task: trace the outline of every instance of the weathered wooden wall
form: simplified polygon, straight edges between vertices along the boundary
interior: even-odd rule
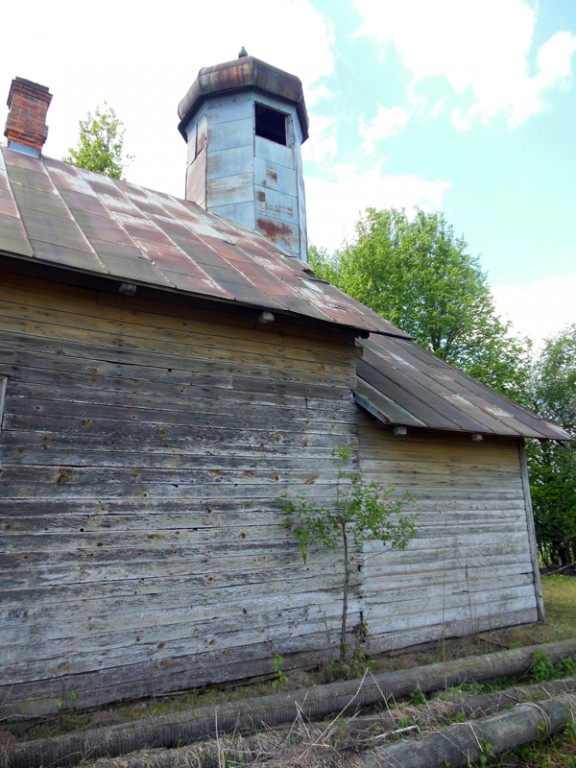
[[[528,529],[526,489],[523,484],[518,441],[511,439],[486,438],[481,442],[473,442],[469,436],[413,432],[398,438],[367,416],[360,415],[360,440],[363,470],[369,478],[402,492],[407,488],[415,499],[414,507],[419,513],[416,536],[406,551],[385,551],[373,542],[366,546],[364,567],[363,616],[368,626],[370,651],[381,651],[501,627],[538,621],[538,583],[534,573]]]
[[[262,323],[243,313],[195,310],[176,298],[170,302],[61,285],[3,274],[0,291],[0,388],[5,391],[0,437],[1,482],[0,611],[0,714],[48,712],[73,692],[80,707],[271,672],[274,655],[281,654],[289,665],[317,662],[334,654],[339,638],[341,575],[333,553],[314,553],[304,565],[282,523],[276,497],[285,493],[327,496],[335,485],[334,446],[359,440],[362,471],[382,484],[412,491],[420,514],[417,536],[405,552],[385,551],[373,543],[360,555],[349,610],[349,627],[365,620],[369,634],[368,649],[374,652],[538,619],[538,601],[528,536],[526,483],[516,440],[491,438],[475,444],[469,437],[427,433],[395,437],[354,406],[355,350],[352,340],[310,329]]]
[[[6,376],[5,406],[0,435],[2,492],[0,574],[0,708],[4,713],[49,711],[74,691],[78,707],[269,672],[276,653],[297,661],[315,661],[330,655],[338,640],[339,582],[327,554],[312,558],[304,566],[281,522],[276,496],[308,490],[321,494],[334,482],[333,445],[356,439],[356,410],[352,398],[355,353],[352,340],[304,329],[294,332],[278,323],[265,326],[239,313],[196,312],[183,306],[4,275],[0,287],[0,380]]]

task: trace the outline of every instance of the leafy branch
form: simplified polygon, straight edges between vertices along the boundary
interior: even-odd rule
[[[335,498],[331,504],[321,505],[301,495],[295,500],[287,499],[277,499],[284,514],[283,526],[295,536],[302,558],[306,562],[310,548],[320,545],[330,550],[342,549],[343,593],[340,644],[340,661],[346,662],[346,650],[347,618],[352,565],[351,560],[351,545],[359,547],[366,541],[377,540],[396,549],[404,549],[415,533],[416,514],[404,513],[405,507],[414,501],[408,494],[399,497],[394,495],[394,489],[386,489],[374,482],[366,482],[360,472],[345,468],[354,455],[353,446],[343,445],[336,448],[334,453],[338,468]]]

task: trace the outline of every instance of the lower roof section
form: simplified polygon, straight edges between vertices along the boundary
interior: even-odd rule
[[[569,440],[571,436],[560,428],[545,421],[451,366],[408,339],[372,335],[359,342],[363,352],[357,363],[357,387],[355,392],[356,402],[385,424],[393,426],[530,438],[558,440]]]

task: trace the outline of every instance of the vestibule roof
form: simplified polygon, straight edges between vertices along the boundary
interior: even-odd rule
[[[448,431],[557,440],[571,439],[564,430],[540,418],[451,366],[428,351],[408,339],[373,335],[361,341],[362,355],[357,364],[357,386],[355,395],[358,403],[385,424]]]

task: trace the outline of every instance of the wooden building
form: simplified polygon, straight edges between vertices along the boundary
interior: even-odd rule
[[[304,564],[282,522],[276,498],[285,494],[330,494],[336,481],[333,447],[345,443],[356,446],[360,468],[380,482],[413,492],[420,515],[417,536],[405,552],[383,552],[371,545],[356,553],[358,567],[349,624],[367,623],[367,649],[379,651],[490,628],[536,621],[542,614],[523,438],[564,439],[564,433],[462,375],[412,343],[405,333],[313,275],[305,264],[303,201],[298,157],[288,169],[277,157],[298,153],[292,136],[304,136],[305,109],[297,88],[286,92],[283,74],[247,56],[241,80],[229,80],[232,63],[211,74],[210,85],[186,103],[184,117],[195,126],[193,158],[202,170],[189,171],[188,189],[205,189],[204,205],[225,186],[243,191],[226,214],[255,215],[250,229],[205,210],[196,203],[106,178],[42,156],[49,91],[27,80],[13,80],[5,146],[0,150],[0,457],[1,461],[0,626],[0,712],[5,715],[54,711],[58,699],[83,707],[268,673],[280,653],[289,669],[333,657],[338,644],[341,587],[332,552],[319,552]],[[221,116],[223,95],[241,105],[243,129],[252,118],[255,151],[219,148],[254,163],[254,174],[242,170],[240,182],[222,180],[220,158],[213,171],[203,154],[211,142],[210,114]],[[258,103],[288,120],[282,136],[257,134]],[[278,131],[278,117],[264,113]],[[283,249],[293,243],[298,259]],[[238,135],[230,126],[219,137]]]

